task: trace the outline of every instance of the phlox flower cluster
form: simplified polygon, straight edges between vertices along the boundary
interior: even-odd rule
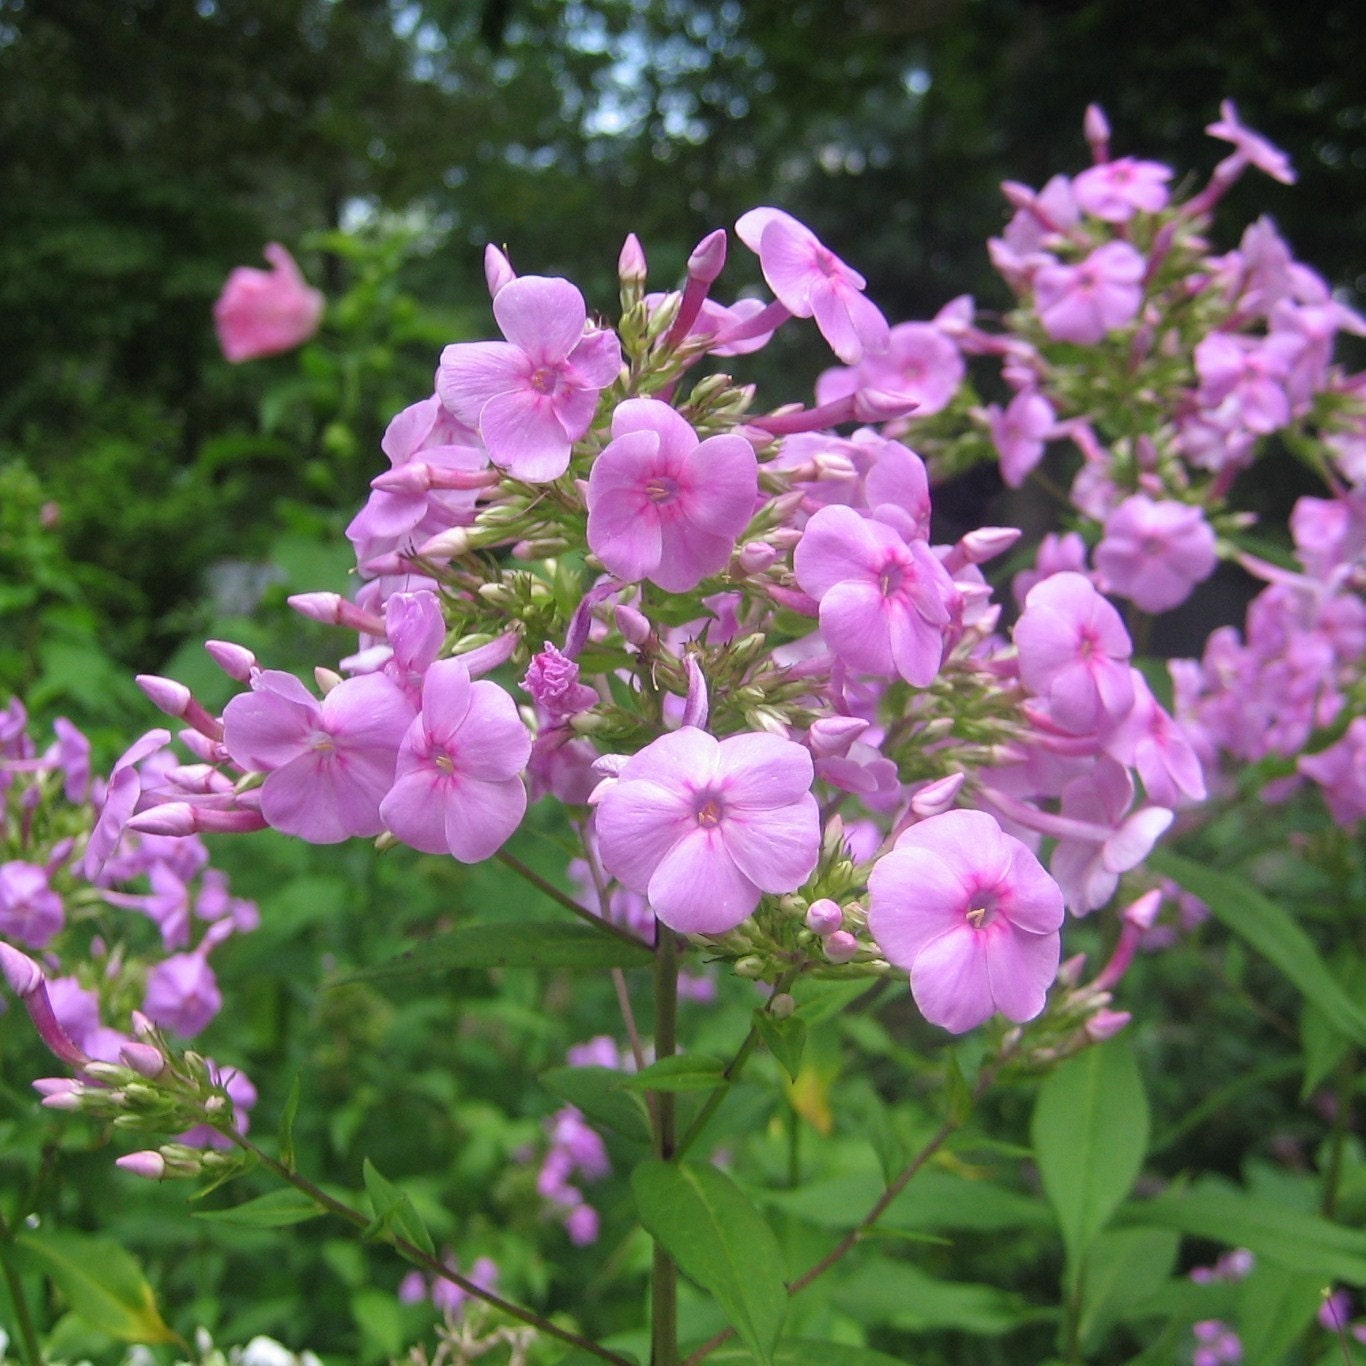
[[[223,1001],[209,957],[235,935],[256,928],[256,905],[233,895],[223,872],[210,866],[209,852],[197,836],[178,838],[129,830],[124,824],[143,794],[202,780],[202,768],[178,765],[166,748],[170,734],[157,730],[133,744],[107,781],[90,775],[90,744],[76,728],[61,718],[54,725],[54,740],[41,753],[29,733],[24,707],[14,699],[0,717],[0,792],[4,813],[0,837],[0,954],[44,1044],[77,1075],[42,1084],[49,1106],[75,1109],[83,1087],[103,1088],[99,1066],[157,1072],[166,1064],[152,1038],[196,1039],[218,1013]],[[241,1128],[256,1094],[244,1074],[206,1062],[206,1082],[230,1092]],[[183,1144],[200,1147],[224,1142],[214,1130],[197,1126],[180,1137]]]
[[[1011,632],[980,568],[1017,541],[1014,528],[980,527],[952,545],[934,543],[930,470],[895,433],[919,407],[943,406],[960,382],[972,310],[953,304],[934,323],[891,328],[864,295],[864,280],[790,215],[764,207],[736,225],[776,299],[738,307],[711,297],[727,259],[727,233],[713,232],[694,250],[680,291],[649,294],[644,249],[631,237],[621,257],[622,318],[611,328],[568,280],[518,275],[501,251],[485,258],[495,318],[506,340],[452,344],[441,353],[433,392],[396,416],[382,444],[390,463],[349,530],[362,583],[354,601],[312,593],[291,600],[300,613],[357,632],[356,650],[317,673],[318,693],[224,641],[208,649],[244,690],[214,718],[167,679],[146,684],[204,763],[168,787],[127,789],[106,825],[165,834],[271,827],[321,844],[361,836],[471,863],[496,855],[532,801],[557,801],[584,845],[577,872],[583,910],[650,944],[657,929],[702,940],[746,975],[774,980],[788,972],[906,973],[927,1019],[958,1032],[1000,1013],[1020,1023],[1041,1014],[1058,964],[1064,907],[1082,915],[1106,904],[1181,808],[1204,795],[1192,746],[1131,665],[1132,645],[1120,618],[1079,563],[1039,575]],[[811,319],[848,368],[823,377],[812,406],[759,411],[753,390],[716,371],[690,381],[693,366],[753,350],[795,319]],[[1161,179],[1138,170],[1133,193],[1138,214]],[[546,1161],[551,1195],[570,1189],[564,1160]]]

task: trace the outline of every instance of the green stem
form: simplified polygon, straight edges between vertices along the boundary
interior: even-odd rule
[[[657,1239],[654,1244],[651,1292],[651,1366],[677,1366],[677,1269],[673,1259]],[[657,1061],[673,1055],[677,1047],[677,982],[678,970],[677,939],[671,931],[659,923],[654,968],[655,1013],[655,1053]],[[667,1091],[654,1092],[654,1143],[656,1156],[663,1161],[673,1161],[677,1155],[675,1094]]]
[[[505,850],[500,850],[495,856],[498,860],[552,900],[596,928],[636,947],[648,950],[650,946],[636,936],[580,905],[576,901]]]
[[[0,1220],[0,1264],[14,1309],[19,1338],[26,1366],[44,1366],[45,1360],[20,1277],[12,1259],[13,1233],[7,1221]]]
[[[1353,1095],[1355,1088],[1357,1061],[1355,1050],[1349,1050],[1338,1070],[1336,1094],[1336,1110],[1331,1131],[1328,1164],[1324,1175],[1320,1211],[1324,1218],[1331,1220],[1335,1217],[1347,1138],[1349,1130]]]
[[[384,1239],[407,1260],[431,1274],[454,1284],[468,1295],[481,1300],[509,1316],[546,1334],[616,1366],[630,1366],[630,1359],[617,1354],[531,1310],[488,1291],[390,1230],[385,1230]],[[361,1230],[370,1230],[374,1221],[367,1215],[332,1196],[308,1179],[264,1152],[247,1138],[232,1132],[229,1136],[240,1147],[254,1156],[266,1169],[307,1196],[329,1213]]]

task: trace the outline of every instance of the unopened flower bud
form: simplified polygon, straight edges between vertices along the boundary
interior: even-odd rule
[[[39,965],[31,958],[7,944],[0,942],[0,969],[11,989],[22,999],[29,997],[43,984],[45,977]]]
[[[153,675],[137,675],[134,680],[137,685],[159,710],[170,717],[179,719],[184,717],[193,700],[189,688],[175,680]]]
[[[763,977],[765,972],[765,965],[763,960],[757,956],[751,955],[737,960],[734,965],[734,971],[738,976],[753,980],[757,980]]]
[[[647,275],[647,260],[640,241],[634,233],[628,233],[619,255],[618,264],[618,275],[623,288],[644,286]]]
[[[1141,930],[1150,929],[1155,922],[1161,906],[1162,894],[1161,889],[1153,889],[1138,898],[1125,909],[1122,914],[1125,921]]]
[[[774,547],[762,541],[753,541],[740,548],[737,557],[737,562],[741,570],[747,574],[758,574],[766,570],[776,561],[778,554]]]
[[[836,902],[828,898],[821,898],[811,903],[806,913],[805,921],[807,928],[824,939],[840,930],[843,924],[843,911]]]
[[[716,280],[724,267],[727,253],[727,235],[724,229],[716,229],[701,240],[689,256],[687,264],[688,276],[709,285]]]
[[[165,1178],[167,1170],[166,1162],[159,1152],[152,1150],[144,1150],[122,1156],[116,1159],[115,1165],[125,1171],[145,1179],[159,1181]]]
[[[794,1012],[796,1005],[794,998],[788,993],[784,992],[773,995],[769,1007],[769,1012],[775,1019],[782,1020],[789,1018]]]
[[[1094,160],[1098,164],[1109,160],[1109,150],[1110,128],[1103,110],[1094,102],[1087,106],[1084,116],[1083,127],[1086,140],[1091,148]]]
[[[852,934],[842,930],[836,930],[825,938],[823,946],[825,957],[831,964],[842,964],[850,962],[858,952],[858,943]]]
[[[504,286],[517,278],[516,274],[506,254],[493,244],[488,244],[485,249],[483,262],[486,284],[491,297],[495,297]]]
[[[624,604],[614,607],[614,618],[617,628],[628,643],[641,647],[651,638],[653,631],[649,620],[637,609]]]
[[[167,1060],[158,1048],[148,1043],[133,1042],[123,1045],[119,1051],[120,1061],[128,1068],[151,1080],[159,1078],[166,1070]]]
[[[920,789],[912,796],[910,804],[915,814],[923,819],[946,812],[951,808],[965,779],[965,773],[955,773],[929,783]]]
[[[979,565],[988,562],[1011,548],[1023,534],[1019,528],[986,526],[970,531],[961,538],[959,545],[968,564]]]
[[[205,649],[220,669],[236,682],[249,682],[252,670],[258,667],[255,655],[245,647],[228,641],[210,640],[205,642]]]
[[[842,757],[847,754],[850,747],[868,728],[869,722],[863,718],[844,716],[822,717],[811,724],[808,734],[808,744],[813,754],[819,758]]]
[[[1084,1025],[1084,1031],[1092,1043],[1101,1043],[1113,1037],[1129,1024],[1132,1017],[1130,1012],[1101,1009],[1089,1018]]]

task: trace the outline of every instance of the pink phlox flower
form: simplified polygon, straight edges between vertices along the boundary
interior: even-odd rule
[[[399,592],[389,595],[384,604],[384,622],[390,653],[383,667],[385,674],[417,704],[426,672],[436,660],[445,641],[446,624],[439,599],[435,592],[425,589],[412,592]]]
[[[427,671],[422,692],[422,709],[403,737],[392,788],[379,807],[380,820],[404,843],[428,853],[449,853],[465,864],[488,859],[516,829],[525,811],[528,797],[520,776],[531,754],[531,738],[509,694],[487,680],[472,682],[465,664],[457,658],[438,661]]]
[[[922,541],[907,541],[896,529],[843,506],[822,507],[810,520],[793,556],[798,586],[819,603],[820,632],[830,649],[852,668],[884,676],[899,675],[914,686],[927,687],[939,672],[948,633],[961,608],[961,597],[941,563]]]
[[[599,755],[591,740],[577,734],[566,724],[543,726],[535,735],[526,768],[531,800],[535,801],[548,792],[565,805],[580,806],[587,803],[599,780],[591,767]]]
[[[138,809],[143,783],[140,765],[170,743],[170,732],[157,727],[139,738],[116,762],[106,788],[98,819],[87,843],[83,865],[84,877],[100,886],[101,871],[117,849],[127,822]]]
[[[1067,572],[1055,575],[1032,588],[1013,633],[1022,681],[1033,695],[1046,701],[1054,721],[1077,734],[1093,734],[1126,718],[1135,700],[1129,662],[1133,646],[1116,609],[1080,574]]]
[[[1175,447],[1186,461],[1195,467],[1215,473],[1223,472],[1227,478],[1234,472],[1251,464],[1256,453],[1257,435],[1239,422],[1237,413],[1231,410],[1217,409],[1213,410],[1196,410],[1178,417]]]
[[[1142,675],[1133,669],[1134,705],[1128,716],[1106,740],[1105,750],[1121,764],[1136,769],[1143,783],[1149,801],[1160,807],[1175,808],[1205,799],[1206,787],[1200,759],[1184,728],[1157,702]]]
[[[847,438],[824,432],[803,432],[786,437],[769,465],[775,469],[790,471],[795,486],[799,486],[805,496],[792,521],[800,526],[805,514],[827,504],[863,505],[863,478],[874,463],[886,439],[869,429],[861,429]]]
[[[1292,367],[1305,347],[1303,338],[1283,331],[1259,340],[1215,331],[1201,340],[1195,348],[1194,358],[1200,385],[1197,396],[1200,403],[1217,412],[1217,420],[1234,421],[1254,432],[1267,434],[1289,424],[1290,406],[1286,383]]]
[[[1024,389],[1015,395],[1004,410],[992,403],[986,410],[988,429],[999,456],[1002,478],[1009,487],[1018,489],[1043,457],[1046,442],[1052,434],[1056,420],[1052,405],[1035,389]]]
[[[988,249],[993,266],[1016,293],[1023,294],[1028,290],[1035,271],[1053,260],[1046,249],[1061,234],[1065,234],[1079,223],[1080,211],[1072,191],[1071,181],[1064,175],[1055,175],[1036,193],[1014,182],[1007,182],[1001,187],[1016,210],[1000,237],[988,240]]]
[[[86,736],[65,717],[59,717],[52,723],[56,740],[45,756],[62,770],[64,777],[63,791],[67,801],[73,804],[79,804],[85,801],[89,793],[91,774],[91,746]]]
[[[1122,157],[1089,168],[1072,179],[1072,191],[1077,203],[1083,212],[1103,221],[1115,223],[1128,222],[1137,212],[1157,213],[1166,206],[1169,197],[1167,187],[1173,171],[1159,163]]]
[[[584,435],[592,421],[600,392],[615,381],[622,365],[620,345],[614,332],[589,326],[583,295],[568,280],[525,275],[502,286],[493,301],[493,313],[507,341],[503,342],[457,343],[444,348],[435,382],[440,399],[458,419],[477,428],[491,460],[516,478],[530,482],[545,482],[558,478],[568,466],[572,444]]]
[[[1235,152],[1227,161],[1236,164],[1230,170],[1250,164],[1284,185],[1294,184],[1297,178],[1287,155],[1264,138],[1241,124],[1233,100],[1223,100],[1220,105],[1220,118],[1205,128],[1207,134],[1234,144]]]
[[[930,531],[931,501],[928,471],[921,457],[899,442],[886,441],[876,444],[876,457],[864,480],[864,497],[869,508],[874,509],[877,519],[897,528],[907,541],[928,541]],[[891,508],[897,509],[897,515],[890,512]]]
[[[1106,755],[1101,755],[1089,773],[1070,782],[1062,791],[1061,818],[1075,824],[1075,830],[1062,833],[1049,860],[1049,870],[1063,891],[1067,906],[1079,916],[1105,904],[1115,892],[1120,874],[1140,864],[1174,819],[1171,810],[1149,805],[1130,812],[1135,788],[1128,771]],[[1048,833],[1045,820],[1038,823]]]
[[[851,370],[826,371],[817,381],[815,393],[819,405],[865,388],[895,396],[915,405],[914,418],[928,417],[945,409],[955,395],[967,371],[959,348],[936,324],[910,322],[891,327],[886,351],[865,357]]]
[[[233,698],[224,710],[224,746],[238,765],[267,774],[260,791],[260,814],[273,828],[318,844],[337,843],[349,836],[372,837],[384,828],[379,806],[393,783],[399,745],[414,715],[414,706],[403,690],[383,675],[366,675],[341,681],[319,702],[294,676],[279,671],[263,670],[253,681],[253,691]]]
[[[197,918],[211,922],[227,919],[238,932],[249,932],[259,926],[260,916],[256,903],[230,894],[227,876],[219,869],[208,869],[204,875],[194,905],[194,913]]]
[[[819,852],[820,824],[817,803],[810,790],[814,775],[810,753],[796,742],[761,733],[734,735],[720,741],[693,726],[662,736],[628,759],[597,799],[595,823],[604,868],[628,888],[645,892],[659,920],[677,932],[722,935],[753,913],[763,893],[780,894],[797,890],[813,872]]]
[[[589,478],[587,536],[590,547],[610,572],[627,581],[648,579],[670,592],[686,592],[724,567],[754,510],[758,493],[758,467],[752,446],[740,436],[725,433],[700,442],[690,425],[670,406],[654,399],[629,399],[618,406],[612,419],[612,440],[594,462]]]
[[[554,724],[596,706],[600,700],[594,689],[579,682],[579,666],[559,651],[551,642],[545,642],[543,650],[534,656],[521,684]]]
[[[1019,571],[1012,580],[1011,591],[1016,604],[1022,608],[1030,590],[1038,583],[1056,574],[1067,572],[1088,573],[1087,562],[1088,549],[1085,541],[1078,532],[1050,533],[1045,535],[1036,552],[1034,565],[1031,569]]]
[[[1051,339],[1083,345],[1097,344],[1110,332],[1129,323],[1136,317],[1142,300],[1142,282],[1145,271],[1144,259],[1134,247],[1124,242],[1110,242],[1098,247],[1075,265],[1053,263],[1040,267],[1033,276],[1036,306],[1043,329]]]
[[[204,952],[192,951],[171,956],[154,965],[148,974],[142,1009],[153,1022],[186,1038],[193,1038],[217,1015],[222,1006],[222,995]]]
[[[858,362],[865,352],[878,353],[888,346],[889,327],[882,313],[863,295],[866,280],[827,248],[805,225],[779,209],[764,207],[748,211],[736,222],[736,233],[758,255],[765,279],[780,302],[796,317],[812,317],[837,356],[848,365]]]
[[[1340,826],[1350,830],[1366,816],[1366,717],[1356,717],[1349,723],[1346,733],[1335,744],[1313,754],[1301,756],[1297,762],[1298,771],[1312,779],[1320,786],[1325,801],[1333,818]]]
[[[1155,501],[1140,493],[1123,501],[1106,520],[1102,539],[1095,550],[1094,561],[1104,589],[1129,599],[1147,613],[1167,612],[1186,600],[1195,586],[1212,575],[1217,563],[1215,535],[1199,506],[1169,500]]]
[[[159,929],[164,947],[169,950],[186,948],[190,940],[191,908],[190,890],[178,872],[165,863],[157,862],[152,865],[148,874],[151,885],[150,895],[105,891],[102,898],[110,904],[137,911],[147,916]]]
[[[265,245],[262,253],[272,266],[270,272],[250,267],[238,267],[231,271],[213,310],[220,347],[226,359],[235,363],[289,351],[307,341],[317,329],[326,304],[322,293],[308,286],[289,252],[277,242]]]
[[[999,1012],[1020,1023],[1040,1014],[1059,963],[1063,899],[1059,889],[1024,843],[1003,832],[992,816],[980,811],[958,810],[931,817],[903,832],[892,850],[877,861],[869,877],[869,928],[888,962],[909,972],[913,997],[926,1020],[956,1033],[966,1032]]]
[[[1192,1366],[1234,1366],[1243,1361],[1244,1355],[1241,1340],[1233,1328],[1222,1320],[1212,1319],[1197,1322],[1192,1326],[1197,1345],[1191,1356]]]
[[[47,873],[43,867],[20,860],[10,860],[0,865],[0,933],[32,949],[43,949],[65,924],[63,905],[60,895],[50,886]]]

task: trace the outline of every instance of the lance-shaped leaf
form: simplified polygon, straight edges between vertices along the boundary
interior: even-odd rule
[[[1091,1048],[1063,1062],[1041,1085],[1030,1130],[1044,1190],[1058,1218],[1072,1275],[1076,1276],[1088,1246],[1132,1187],[1146,1151],[1149,1131],[1149,1113],[1144,1087],[1125,1035]]]
[[[782,1254],[768,1225],[736,1183],[715,1168],[650,1159],[637,1166],[632,1175],[632,1187],[641,1220],[648,1232],[662,1245],[684,1273],[712,1295],[746,1347],[765,1366],[770,1366],[786,1313],[788,1296],[781,1274]]]

